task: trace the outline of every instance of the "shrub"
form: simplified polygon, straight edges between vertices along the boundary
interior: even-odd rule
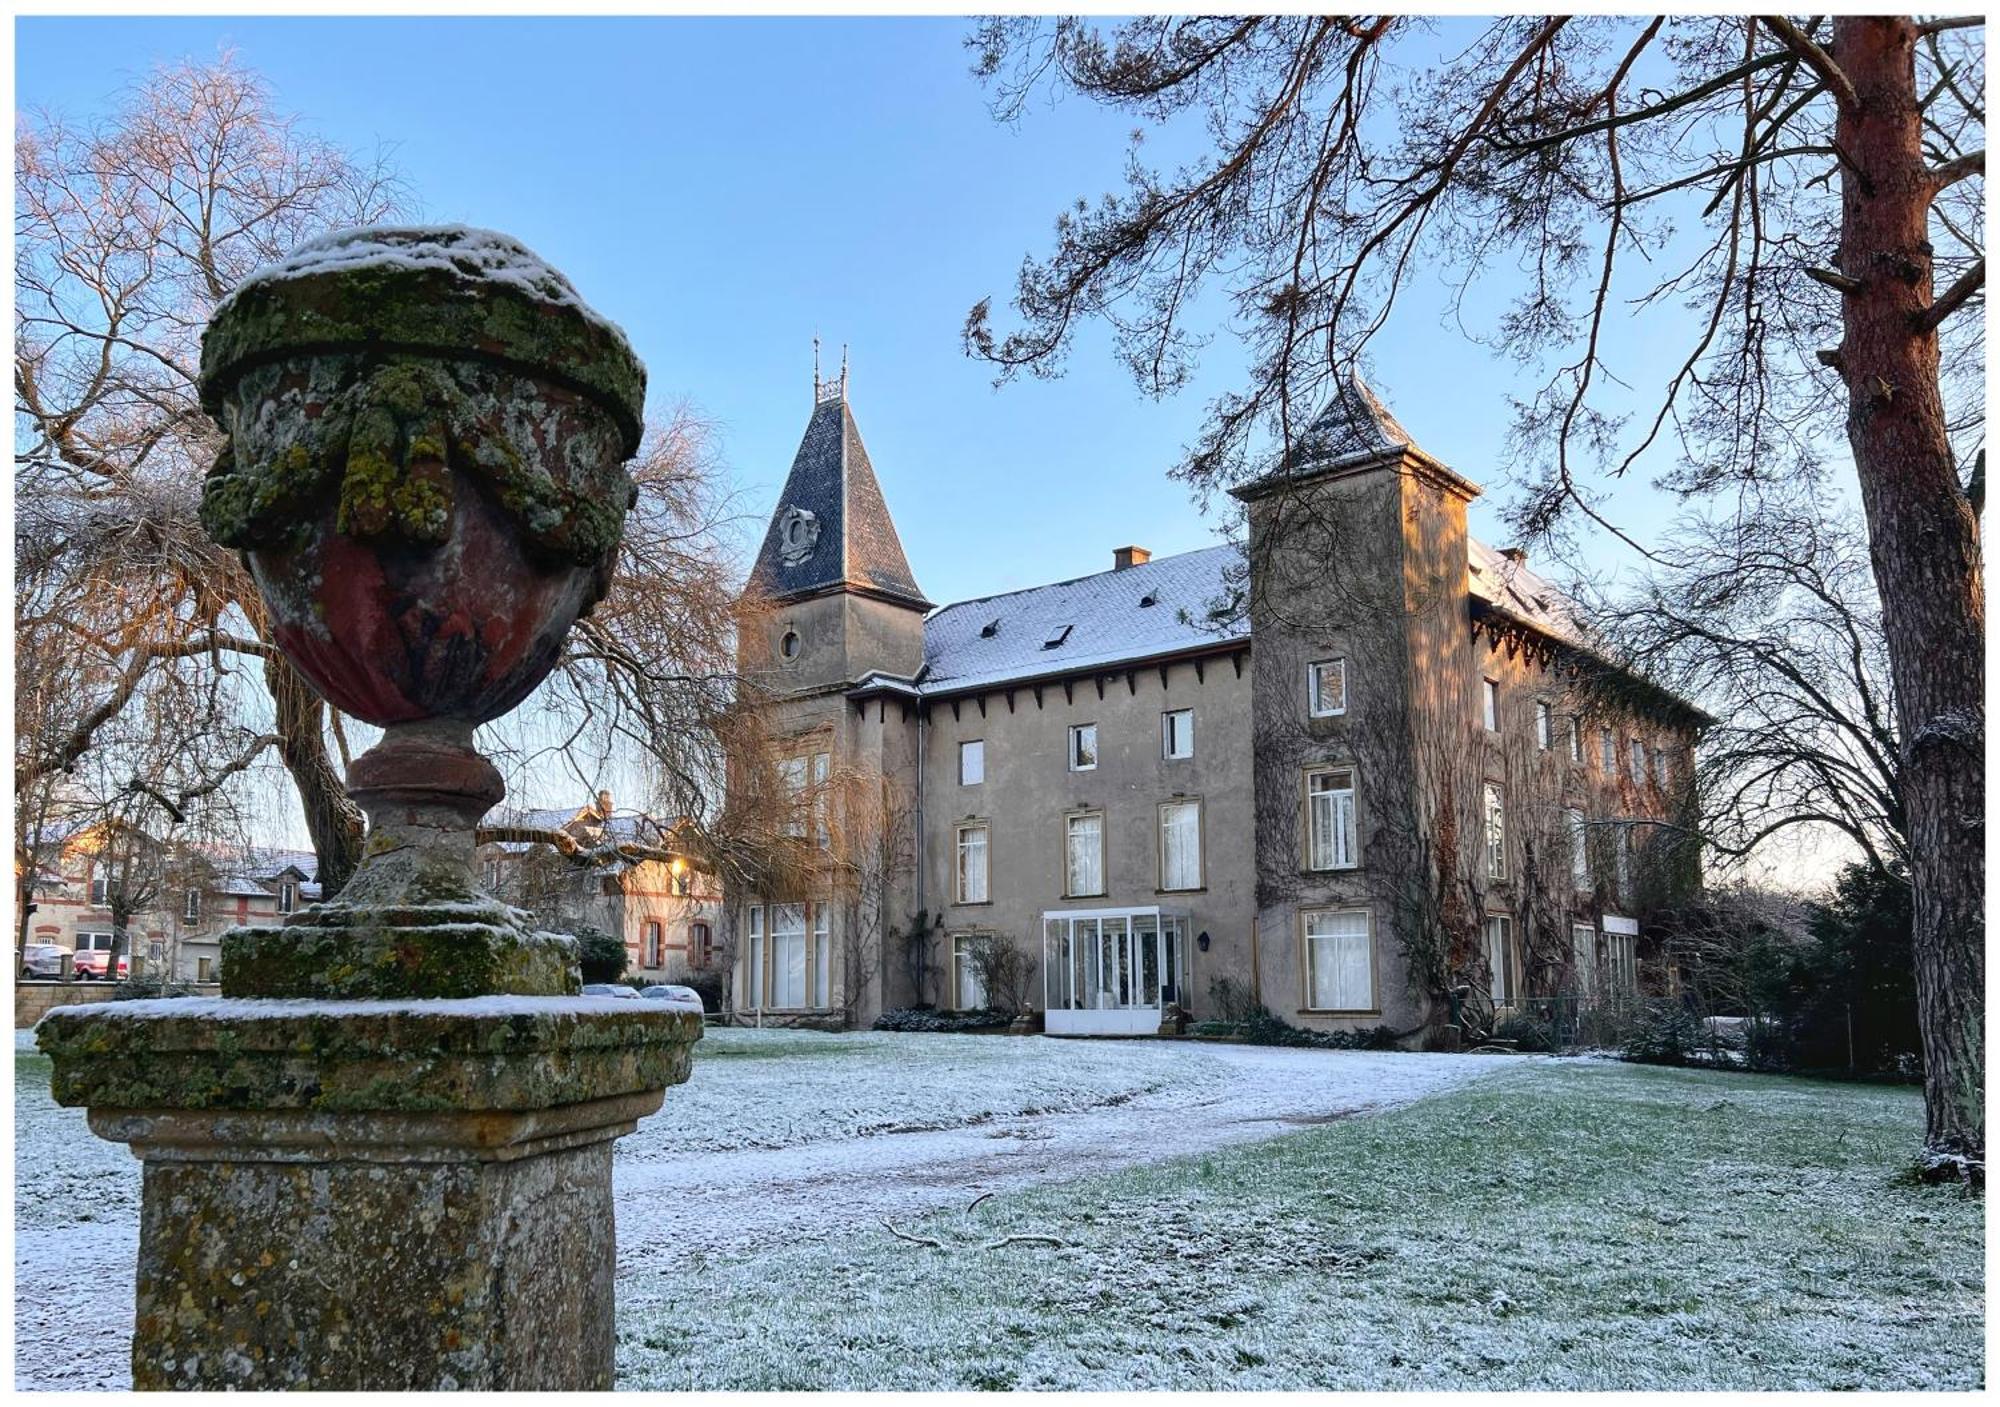
[[[1552,1023],[1531,1015],[1518,1013],[1508,1017],[1500,1023],[1494,1033],[1495,1039],[1511,1043],[1516,1050],[1526,1053],[1549,1053],[1558,1049],[1557,1034]]]
[[[1219,977],[1209,981],[1208,994],[1220,1022],[1235,1025],[1245,1022],[1257,1004],[1246,986],[1233,978]]]
[[[1012,1018],[1009,1014],[991,1009],[952,1013],[941,1012],[931,1007],[926,1006],[887,1010],[873,1022],[873,1030],[895,1032],[960,1033],[990,1029],[1010,1024]]]
[[[701,996],[705,1012],[713,1014],[721,1011],[727,987],[727,976],[720,968],[705,968],[692,971],[683,976],[682,983]]]
[[[1263,1045],[1344,1050],[1391,1050],[1400,1048],[1398,1034],[1385,1024],[1356,1031],[1322,1032],[1305,1030],[1291,1025],[1260,1004],[1254,1006],[1240,1028],[1248,1043]]]
[[[1678,1001],[1657,1000],[1647,1003],[1634,1022],[1623,1046],[1623,1058],[1633,1062],[1677,1066],[1689,1065],[1710,1043],[1703,1024]]]
[[[616,983],[623,977],[628,955],[622,941],[601,929],[584,924],[571,932],[578,942],[582,980],[586,983]]]

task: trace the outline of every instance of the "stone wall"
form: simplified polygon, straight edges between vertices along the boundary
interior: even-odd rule
[[[112,1000],[118,989],[116,984],[101,982],[20,981],[15,984],[15,1029],[30,1029],[49,1011],[60,1007]],[[212,997],[221,995],[219,984],[194,984],[191,989],[195,996]]]

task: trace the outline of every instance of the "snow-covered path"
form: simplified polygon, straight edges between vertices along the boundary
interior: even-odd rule
[[[621,1303],[643,1304],[647,1282],[687,1252],[736,1253],[768,1245],[794,1246],[998,1192],[1280,1135],[1293,1129],[1402,1104],[1512,1064],[1510,1058],[1304,1051],[1168,1042],[1091,1042],[975,1037],[716,1031],[709,1033],[689,1084],[669,1092],[666,1108],[618,1146],[615,1169]],[[89,1135],[81,1111],[57,1108],[47,1097],[45,1063],[25,1064],[16,1080],[16,1386],[23,1389],[117,1389],[126,1386],[139,1167],[124,1149]]]

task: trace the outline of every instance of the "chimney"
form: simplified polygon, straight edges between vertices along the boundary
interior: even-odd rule
[[[1524,547],[1516,546],[1511,546],[1500,550],[1500,554],[1516,566],[1525,568],[1527,561],[1527,552]]]
[[[613,800],[612,793],[608,790],[598,790],[596,797],[596,809],[600,818],[609,818],[613,811]]]
[[[1145,564],[1150,560],[1151,554],[1147,549],[1133,544],[1114,548],[1114,570],[1124,570],[1131,567]]]

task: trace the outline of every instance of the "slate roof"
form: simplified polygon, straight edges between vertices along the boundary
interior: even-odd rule
[[[1059,674],[1136,663],[1189,651],[1247,642],[1252,636],[1244,616],[1216,621],[1209,615],[1221,602],[1235,600],[1245,563],[1241,546],[1226,544],[1153,560],[1146,564],[941,607],[925,621],[925,671],[915,680],[876,674],[857,686],[911,695],[945,694]],[[1468,592],[1565,640],[1581,639],[1566,598],[1544,578],[1476,538],[1468,537]]]
[[[1289,466],[1293,473],[1305,472],[1338,462],[1372,457],[1417,446],[1410,434],[1365,383],[1357,370],[1351,370],[1346,378],[1337,381],[1328,404],[1294,440]]]
[[[782,599],[843,587],[871,591],[927,610],[930,605],[916,584],[844,392],[816,403],[749,579],[752,591]]]
[[[1242,553],[1232,544],[1159,558],[1144,564],[1029,589],[957,603],[937,610],[925,622],[925,671],[915,687],[919,692],[940,692],[1157,657],[1249,638],[1246,618],[1210,621],[1210,612],[1230,590],[1232,568],[1241,571]]]

